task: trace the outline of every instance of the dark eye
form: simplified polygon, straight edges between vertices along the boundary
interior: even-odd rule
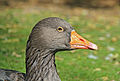
[[[63,32],[64,31],[63,27],[58,27],[57,30],[59,32]]]

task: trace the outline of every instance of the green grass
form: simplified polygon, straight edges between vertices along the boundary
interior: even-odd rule
[[[0,11],[0,68],[10,69],[17,70],[23,72],[25,72],[25,51],[26,43],[28,36],[31,31],[32,27],[40,20],[47,17],[53,16],[60,17],[71,23],[75,28],[76,31],[84,37],[98,45],[99,49],[100,50],[94,51],[81,49],[79,50],[72,51],[58,52],[56,55],[56,61],[57,67],[60,77],[62,81],[120,81],[120,49],[119,51],[120,43],[120,27],[119,18],[115,16],[114,17],[114,18],[109,20],[105,19],[100,19],[101,15],[96,16],[97,20],[88,17],[84,15],[76,16],[72,16],[68,17],[60,13],[56,13],[51,11],[42,10],[38,11],[31,11],[33,12],[22,9],[6,9],[2,11]],[[92,59],[87,57],[91,54],[93,54],[93,55],[98,57],[98,59]],[[112,53],[114,55],[109,59],[111,60],[105,60],[105,57]],[[111,50],[107,48],[114,48],[114,50]]]

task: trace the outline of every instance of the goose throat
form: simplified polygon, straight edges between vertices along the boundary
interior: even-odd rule
[[[39,50],[33,47],[31,47],[27,46],[30,48],[27,48],[26,53],[26,81],[61,81],[59,77],[56,69],[55,60],[55,52],[49,49],[41,49]]]

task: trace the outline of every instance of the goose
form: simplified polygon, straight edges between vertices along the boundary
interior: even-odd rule
[[[72,26],[69,23],[62,19],[57,17],[49,17],[44,19],[43,19],[36,24],[33,28],[32,31],[29,36],[26,47],[26,74],[21,72],[12,70],[4,69],[0,69],[0,81],[61,81],[58,74],[56,69],[55,58],[55,53],[59,51],[69,50],[80,49],[85,49],[96,50],[98,49],[97,45],[93,43],[88,41],[78,34],[76,32]]]

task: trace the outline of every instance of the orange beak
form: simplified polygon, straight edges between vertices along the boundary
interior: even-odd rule
[[[81,36],[74,31],[76,30],[72,30],[71,35],[71,39],[70,44],[72,49],[86,49],[97,50],[98,48],[96,45],[88,41]]]

